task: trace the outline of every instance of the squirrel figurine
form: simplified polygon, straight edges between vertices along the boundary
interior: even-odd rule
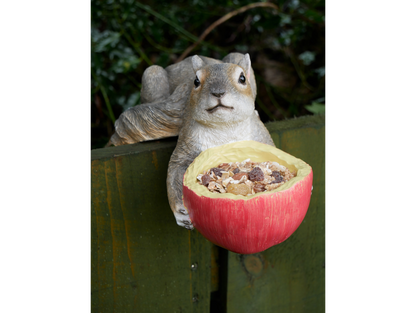
[[[116,132],[111,138],[110,143],[115,145],[126,144],[178,135],[178,142],[169,162],[167,180],[168,200],[178,225],[190,229],[194,228],[182,200],[182,189],[183,177],[187,168],[200,153],[209,148],[233,142],[245,140],[253,140],[275,146],[269,132],[261,121],[255,108],[256,87],[254,73],[251,67],[249,54],[231,53],[221,61],[196,55],[164,69],[162,67],[153,65],[144,72],[142,80],[142,102],[146,103],[125,111],[115,123]]]

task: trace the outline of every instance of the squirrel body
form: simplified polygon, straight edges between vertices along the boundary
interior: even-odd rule
[[[231,53],[221,61],[209,58],[196,56],[189,57],[177,64],[164,68],[153,65],[144,72],[142,80],[142,105],[129,109],[122,114],[115,124],[116,132],[109,141],[115,145],[126,144],[178,135],[178,142],[169,162],[167,180],[168,200],[178,225],[190,229],[194,228],[182,200],[182,183],[186,169],[201,152],[209,148],[233,142],[245,140],[253,140],[274,146],[272,138],[264,125],[260,120],[254,104],[256,93],[256,85],[249,55],[245,55],[238,53]]]
[[[192,58],[194,72],[196,77],[190,95],[189,103],[184,112],[183,124],[179,132],[178,142],[169,162],[167,184],[169,202],[178,224],[192,230],[193,226],[182,200],[182,182],[186,169],[201,152],[209,148],[232,142],[246,140],[253,140],[274,146],[273,140],[256,112],[254,106],[255,94],[250,83],[251,69],[249,56],[245,55],[238,64],[225,63],[207,65],[198,55]]]

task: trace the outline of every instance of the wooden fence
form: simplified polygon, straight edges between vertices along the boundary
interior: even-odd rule
[[[303,160],[312,166],[314,173],[313,191],[308,212],[303,222],[291,237],[284,242],[261,253],[249,255],[239,255],[213,245],[195,230],[191,231],[177,226],[167,200],[166,179],[168,162],[176,143],[175,138],[123,146],[92,150],[91,231],[91,298],[92,312],[205,312],[257,312],[324,312],[325,302],[325,116],[319,115],[265,124],[277,147]]]

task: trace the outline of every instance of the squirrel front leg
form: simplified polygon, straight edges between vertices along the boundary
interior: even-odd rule
[[[171,161],[169,163],[167,179],[167,190],[169,203],[178,225],[186,228],[191,230],[194,228],[189,216],[188,210],[184,207],[182,198],[183,194],[182,183],[183,185],[183,177],[189,164],[183,164]]]
[[[190,150],[185,148],[187,146],[178,140],[178,144],[173,153],[169,162],[167,178],[167,188],[168,198],[171,209],[173,212],[178,225],[191,230],[194,228],[189,216],[187,209],[184,206],[182,198],[183,196],[183,177],[188,167],[199,154],[202,151],[197,151],[197,148]]]

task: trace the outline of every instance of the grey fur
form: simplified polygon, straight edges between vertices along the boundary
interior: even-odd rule
[[[240,53],[231,53],[224,57],[222,61],[225,63],[239,64],[245,56],[246,55],[244,55]],[[257,90],[254,72],[250,64],[250,78],[249,80],[254,94],[254,98],[255,98],[257,94]]]
[[[196,72],[201,69],[201,68],[205,66],[206,63],[198,56],[196,55],[195,54],[192,58],[192,63],[194,72]]]
[[[161,67],[156,65],[154,65],[147,68],[143,74],[142,79],[141,102],[146,103],[156,102],[164,99],[168,97],[171,93],[169,87],[169,81],[167,72]]]
[[[147,104],[144,104],[130,108],[121,114],[115,123],[115,133],[111,138],[110,142],[116,146],[144,141],[159,139],[168,137],[177,136],[182,122],[183,110],[188,99],[190,86],[186,83],[177,87],[172,95],[167,98]]]
[[[179,135],[178,142],[169,162],[167,181],[168,199],[178,225],[189,229],[193,229],[188,213],[182,202],[182,182],[184,174],[187,168],[200,153],[208,148],[240,140],[253,140],[274,146],[273,141],[254,108],[254,102],[256,95],[256,86],[254,73],[248,54],[231,53],[221,61],[201,56],[189,57],[177,64],[172,65],[164,69],[158,66],[151,66],[144,72],[142,80],[142,102],[149,102],[132,108],[125,111],[115,123],[116,132],[111,138],[110,142],[115,145],[129,144],[137,142]],[[199,88],[195,88],[194,83],[198,69],[205,73],[204,81]],[[248,79],[246,85],[242,86],[237,83],[242,68]],[[221,103],[224,107],[216,109],[217,104]],[[246,74],[249,68],[250,74]]]
[[[254,89],[249,98],[239,95],[235,82],[230,82],[230,78],[224,73],[230,73],[234,69],[239,77],[240,70],[235,65],[225,64],[217,64],[213,65],[205,65],[204,69],[209,70],[209,74],[205,78],[205,86],[194,88],[190,95],[190,99],[184,111],[183,124],[180,129],[178,142],[170,160],[168,168],[167,185],[169,202],[178,224],[188,229],[194,228],[182,200],[182,185],[183,177],[187,168],[200,153],[208,148],[240,140],[253,140],[274,146],[273,141],[264,125],[260,120],[257,113],[254,109]],[[226,116],[221,113],[214,116],[204,111],[219,101],[212,91],[226,93],[221,99],[225,99],[223,104],[227,106],[235,106],[231,114]],[[195,91],[202,88],[199,92],[202,100],[200,101]],[[195,70],[201,69],[199,63]],[[204,101],[210,97],[210,101]],[[228,114],[225,108],[224,114]]]

